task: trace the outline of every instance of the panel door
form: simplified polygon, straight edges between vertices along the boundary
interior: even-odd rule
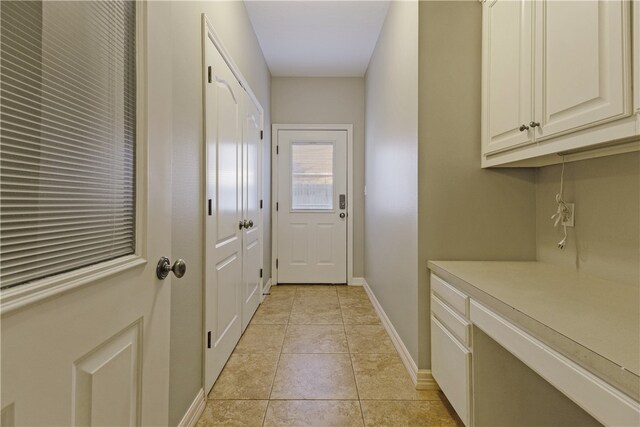
[[[1,421],[3,426],[79,426],[102,425],[109,426],[168,425],[170,309],[172,274],[163,281],[156,278],[156,264],[161,256],[171,257],[171,162],[171,64],[165,50],[171,41],[166,31],[171,19],[169,3],[149,2],[146,6],[146,26],[142,25],[145,8],[137,8],[138,38],[147,42],[138,46],[138,58],[146,57],[147,67],[138,67],[139,82],[145,82],[146,96],[139,92],[136,109],[138,116],[136,168],[140,171],[137,175],[136,210],[139,216],[135,255],[125,257],[51,277],[56,289],[65,289],[64,293],[50,294],[33,304],[27,303],[37,296],[24,291],[30,284],[16,286],[2,291],[1,348]],[[95,18],[95,11],[89,3],[33,2],[19,17],[36,22],[30,14],[35,7],[47,20],[49,13],[89,20]],[[104,53],[96,38],[86,37],[82,46],[69,44],[74,31],[71,27],[69,33],[60,30],[56,35],[63,43],[58,46],[56,59],[74,58],[80,66],[89,66],[83,58],[89,48]],[[77,86],[64,74],[69,89],[64,96],[72,96]],[[88,108],[82,118],[99,118],[99,111]],[[56,179],[55,172],[42,170],[42,179]],[[96,73],[106,70],[98,63],[93,63]],[[123,90],[114,78],[114,94]],[[24,99],[33,105],[45,100]],[[73,207],[64,205],[57,208],[62,212]],[[7,310],[11,303],[26,303]],[[106,74],[93,76],[97,79],[105,78]],[[3,6],[2,14],[11,12]],[[12,5],[20,8],[21,1]]]
[[[483,15],[483,126],[482,134],[484,154],[501,151],[518,146],[526,145],[533,142],[533,132],[528,126],[533,117],[533,92],[532,67],[533,35],[532,31],[533,1],[525,0],[490,0],[484,4]]]
[[[263,232],[260,201],[261,195],[261,159],[262,145],[261,141],[262,117],[260,110],[248,94],[244,91],[243,168],[242,174],[243,178],[243,268],[242,317],[243,331],[247,327],[260,302],[262,290],[262,280],[261,276],[262,262],[262,236]]]
[[[278,164],[277,255],[277,283],[346,283],[347,257],[347,222],[346,218],[347,182],[347,131],[279,130],[278,135]]]
[[[242,304],[242,231],[240,227],[242,222],[241,175],[242,124],[241,111],[242,88],[209,37],[205,25],[205,55],[204,68],[205,105],[204,109],[205,129],[206,189],[205,242],[205,302],[206,306],[205,327],[205,392],[210,390],[240,337],[242,330],[241,308]]]
[[[536,140],[591,126],[628,115],[631,109],[630,62],[630,2],[623,0],[602,1],[536,1],[536,16],[537,26],[535,59],[536,119],[540,124],[536,129]]]

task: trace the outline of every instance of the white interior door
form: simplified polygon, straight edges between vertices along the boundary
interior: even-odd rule
[[[164,282],[156,278],[156,264],[161,256],[171,256],[171,170],[171,68],[166,50],[171,41],[166,30],[170,25],[170,4],[161,2],[148,2],[145,29],[142,9],[138,7],[138,58],[146,58],[147,66],[138,61],[138,129],[136,141],[136,250],[133,254],[2,291],[1,354],[1,397],[3,426],[168,425],[169,349],[171,275]],[[72,8],[76,17],[90,10],[89,4],[42,2],[45,6],[42,11],[45,16],[50,5],[58,13],[57,7]],[[60,44],[56,56],[82,54],[69,44]],[[88,107],[82,115],[84,119],[98,113]],[[91,76],[95,79],[106,78],[107,74]],[[63,39],[67,36],[61,32],[55,35]],[[67,95],[74,87],[70,80]],[[89,36],[82,42],[91,45]],[[62,209],[74,209],[70,204]]]
[[[243,268],[242,319],[243,331],[247,327],[260,302],[262,289],[262,245],[261,190],[262,114],[259,108],[247,93],[243,91],[244,95],[243,148],[243,167],[242,171],[243,181]]]
[[[242,198],[241,176],[242,158],[242,138],[241,101],[243,97],[243,91],[238,81],[216,47],[205,24],[203,29],[205,54],[204,69],[205,104],[204,109],[205,130],[206,186],[207,209],[205,224],[205,330],[205,392],[210,390],[239,339],[242,332]]]
[[[347,283],[347,132],[339,130],[278,130],[278,146],[277,257],[277,283]]]

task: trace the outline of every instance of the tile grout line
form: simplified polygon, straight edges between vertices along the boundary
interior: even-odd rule
[[[344,322],[344,316],[342,316],[343,321],[343,329],[345,334],[345,338],[347,342],[347,346],[349,354],[349,360],[352,368],[352,372],[358,400],[358,406],[360,410],[362,425],[365,426],[364,414],[360,397],[358,384],[353,363],[353,355],[346,330],[346,325]],[[342,315],[342,300],[338,294],[339,303],[340,307],[341,315]]]
[[[295,297],[297,294],[297,288],[294,288],[293,297],[291,303],[287,320],[283,337],[283,340],[281,344],[280,351],[278,355],[278,359],[276,363],[276,368],[272,379],[270,391],[267,400],[267,405],[263,419],[262,426],[264,427],[266,421],[266,417],[267,413],[272,401],[271,396],[273,392],[273,388],[275,384],[275,380],[277,376],[280,361],[283,353],[282,352],[286,338],[292,313],[294,302],[295,304]]]

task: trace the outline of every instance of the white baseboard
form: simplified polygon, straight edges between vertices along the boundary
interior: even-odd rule
[[[373,293],[365,279],[363,279],[363,286],[377,313],[380,319],[382,324],[388,333],[404,364],[414,385],[418,386],[418,367],[408,351],[402,340],[398,334],[390,320],[387,316],[382,307]]]
[[[260,301],[263,302],[266,295],[265,294],[269,293],[272,285],[272,280],[273,279],[269,278],[262,291],[262,295],[261,296]]]
[[[348,285],[353,286],[363,286],[365,281],[363,277],[353,277],[349,283],[348,284]]]
[[[417,373],[417,378],[416,389],[421,390],[440,390],[440,388],[434,378],[433,378],[431,370],[423,369],[419,369]]]
[[[191,427],[195,426],[205,408],[206,404],[206,400],[204,390],[200,389],[194,400],[190,406],[180,422],[179,421],[178,427]]]

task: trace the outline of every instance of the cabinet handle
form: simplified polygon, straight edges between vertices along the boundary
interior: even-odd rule
[[[529,130],[529,126],[528,126],[524,124],[522,124],[519,128],[520,131],[522,132],[528,130]]]
[[[531,128],[539,127],[540,125],[540,123],[539,122],[531,121],[529,124]]]

